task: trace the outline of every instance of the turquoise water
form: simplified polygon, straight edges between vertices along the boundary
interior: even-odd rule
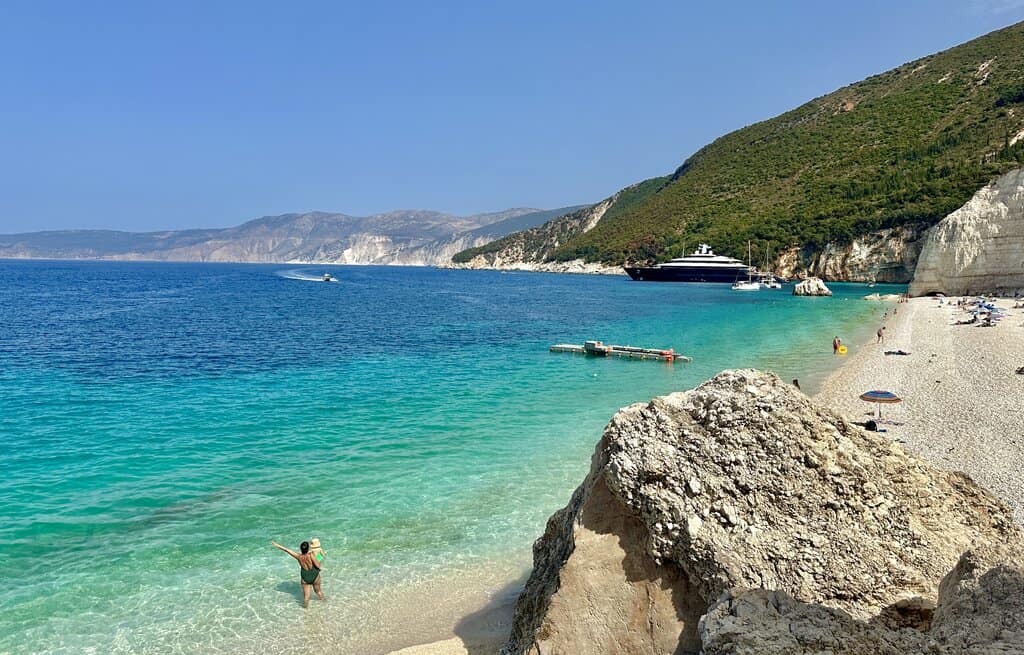
[[[874,329],[883,305],[858,300],[867,290],[863,285],[833,285],[833,298],[793,298],[788,291],[740,294],[723,285],[649,285],[612,277],[366,267],[330,267],[339,283],[311,282],[327,267],[41,262],[0,262],[0,530],[0,653],[258,652],[373,652],[365,637],[389,614],[385,590],[443,579],[453,572],[486,569],[498,579],[518,573],[550,513],[562,505],[588,468],[593,445],[616,407],[695,385],[725,367],[764,367],[811,388],[835,363],[829,343],[836,333],[855,344]],[[325,587],[331,601],[304,611],[298,604],[295,563],[268,545],[271,538],[291,546],[317,535],[328,553]],[[591,359],[547,352],[548,344],[588,340],[674,348],[695,358],[690,364]]]

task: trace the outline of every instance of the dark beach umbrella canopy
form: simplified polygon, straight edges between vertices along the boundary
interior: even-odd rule
[[[876,403],[875,414],[878,419],[882,418],[880,409],[882,404],[893,404],[902,402],[902,399],[891,392],[883,390],[871,390],[860,395],[860,399],[869,402]]]
[[[882,390],[871,390],[860,395],[860,399],[870,402],[885,404],[892,404],[902,402],[902,399],[891,392]]]

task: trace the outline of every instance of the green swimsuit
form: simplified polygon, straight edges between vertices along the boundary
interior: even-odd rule
[[[318,578],[320,573],[320,569],[314,565],[311,569],[300,569],[300,576],[303,583],[308,584],[314,584]]]

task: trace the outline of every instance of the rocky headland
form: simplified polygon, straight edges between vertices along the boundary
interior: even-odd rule
[[[534,569],[517,603],[506,655],[705,653],[907,653],[1024,652],[1024,536],[1007,506],[962,473],[937,469],[881,435],[867,431],[813,401],[772,374],[743,370],[724,372],[697,388],[621,409],[608,424],[593,456],[591,470],[566,507],[553,515],[534,549]]]

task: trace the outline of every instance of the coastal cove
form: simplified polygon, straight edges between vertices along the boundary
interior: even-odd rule
[[[607,420],[619,407],[696,385],[724,368],[750,367],[775,371],[813,393],[839,361],[828,346],[836,333],[855,349],[873,333],[890,304],[862,300],[864,284],[831,284],[832,298],[795,298],[788,289],[737,295],[726,285],[641,284],[622,277],[378,267],[24,261],[0,263],[0,319],[7,330],[0,354],[0,434],[8,476],[1,480],[0,563],[11,579],[0,595],[0,652],[301,652],[374,653],[446,636],[453,617],[480,606],[521,577],[530,563],[530,544],[587,470],[590,454]],[[294,563],[269,547],[270,538],[292,546],[318,535],[328,555],[324,585],[330,601],[301,615]],[[547,352],[549,344],[589,340],[669,348],[695,358],[690,364],[591,359]],[[41,544],[60,564],[51,568],[37,557]],[[328,269],[338,284],[313,282]],[[904,287],[881,285],[869,291],[900,292]]]
[[[970,320],[972,307],[960,304],[960,299],[914,298],[887,314],[883,341],[872,335],[853,346],[855,354],[829,375],[812,399],[822,409],[861,423],[873,416],[873,409],[859,398],[858,391],[880,387],[895,391],[903,402],[886,407],[878,442],[890,457],[865,459],[874,465],[905,452],[923,459],[970,487],[972,478],[1006,504],[996,510],[1007,533],[997,541],[1014,542],[1013,535],[1024,522],[1021,460],[1024,455],[1020,417],[1006,409],[1021,404],[1022,390],[1016,364],[1024,361],[1024,342],[1020,335],[1024,313],[1020,303],[1007,299],[991,299],[1002,316],[992,328]],[[793,609],[767,605],[769,620],[744,634],[728,622],[725,633],[746,640],[744,652],[794,653],[785,644],[788,637],[815,642],[835,644],[836,632],[822,626],[830,620],[827,616],[794,620],[779,615]],[[498,652],[512,629],[511,608],[504,608],[505,630],[491,630],[489,642],[481,639],[489,617],[474,613],[457,622],[456,637],[403,649],[393,655],[472,655]],[[1009,573],[1007,586],[997,592],[999,572],[995,569],[980,577],[994,594],[984,602],[959,602],[969,620],[988,612],[1006,611],[1008,617],[1021,615],[1011,607],[1020,600],[1019,585]],[[973,642],[971,652],[1021,652],[1020,631],[991,629],[998,621],[984,615],[976,621],[985,629],[963,631],[963,638]],[[840,637],[845,647],[861,652],[872,638],[878,639],[874,646],[894,647],[885,637],[870,637],[865,631]],[[599,558],[585,563],[591,582],[616,580],[615,571]],[[835,546],[863,536],[867,528],[846,531],[831,547],[818,536],[826,558],[835,556]],[[955,521],[946,512],[955,510],[956,502],[945,506],[942,519],[931,524],[956,535]],[[967,525],[982,524],[991,509],[969,505]],[[929,492],[923,487],[916,497],[900,504],[920,513]],[[921,562],[933,562],[937,552],[950,544],[948,538],[933,540],[935,551]],[[559,570],[570,578],[562,581],[571,588],[580,569],[578,562],[573,573],[565,564]],[[983,540],[972,541],[967,560],[986,550]],[[935,630],[933,623],[932,632],[947,640],[957,631],[948,627]],[[944,579],[938,603],[949,602],[950,587]],[[942,652],[967,652],[963,644],[946,645]],[[592,607],[582,612],[574,605],[581,622],[594,615]],[[892,652],[924,652],[906,643]],[[744,605],[750,617],[758,615],[758,603]],[[989,647],[976,643],[987,638],[1003,642]],[[560,625],[571,631],[573,621],[563,615]],[[971,591],[971,582],[963,579],[957,589]],[[780,633],[772,636],[771,620],[778,620]],[[947,500],[957,492],[949,488],[939,496]],[[609,424],[608,431],[615,432],[615,426],[624,409]],[[632,545],[647,554],[646,540]],[[891,530],[876,538],[887,539],[899,531]],[[877,574],[884,566],[850,580]],[[643,575],[631,580],[631,584],[643,585]],[[967,565],[951,575],[960,575],[973,565]],[[668,400],[664,397],[652,400],[651,406]],[[884,589],[884,584],[871,584],[869,589]],[[904,635],[919,635],[915,630],[903,630]],[[922,530],[930,521],[917,519]],[[828,523],[828,512],[820,513],[824,523]],[[586,547],[593,551],[591,540],[584,539]],[[644,607],[655,606],[647,596]],[[1018,528],[1011,526],[1014,512]],[[1012,570],[1012,562],[999,571]],[[956,616],[947,609],[943,617]],[[715,384],[713,379],[699,388]],[[551,528],[543,536],[550,540]],[[802,530],[797,539],[807,538]]]

